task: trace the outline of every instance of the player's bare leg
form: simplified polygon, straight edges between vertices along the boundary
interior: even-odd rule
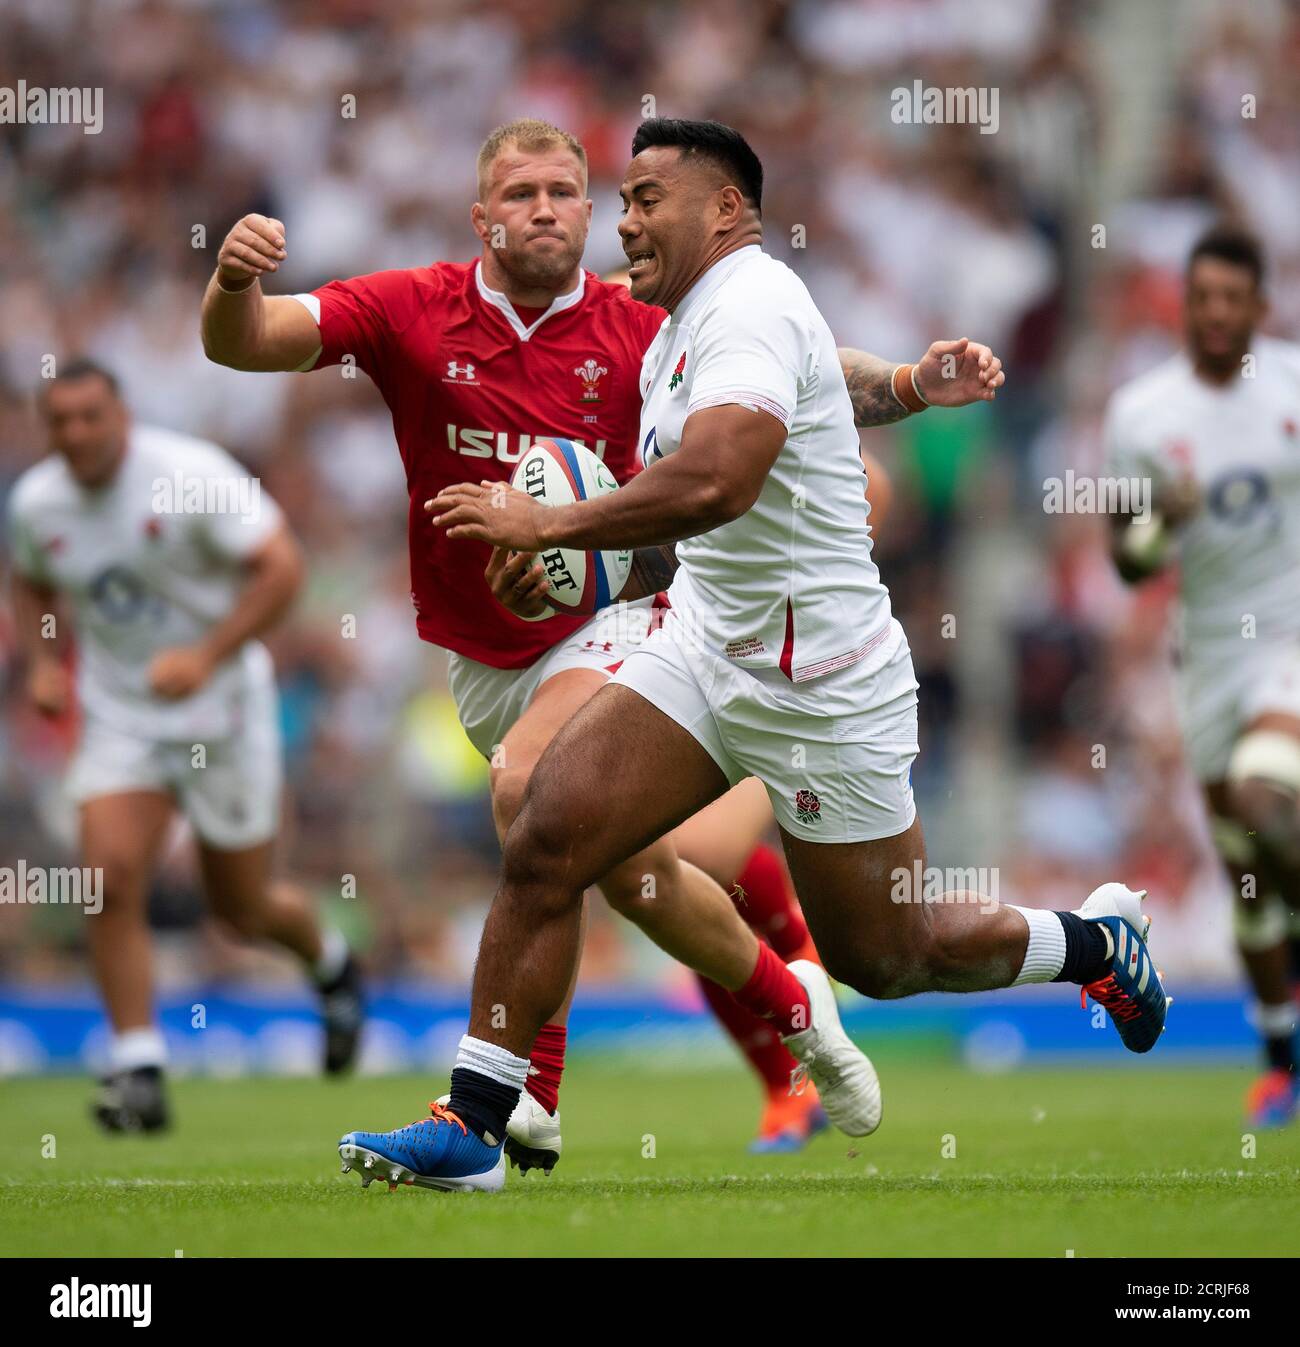
[[[556,732],[574,712],[608,681],[606,676],[595,670],[579,668],[564,671],[543,682],[525,710],[506,735],[490,767],[490,786],[494,825],[501,844],[521,807],[528,781],[540,756]],[[562,1027],[566,1025],[576,990],[579,966],[576,962],[567,994],[549,1024]],[[587,917],[584,905],[580,950],[585,943]]]
[[[108,1075],[103,1079],[93,1109],[95,1118],[109,1131],[152,1130],[167,1125],[167,1111],[160,1081],[166,1055],[161,1033],[154,1017],[152,942],[146,914],[150,877],[176,806],[170,794],[154,791],[135,791],[92,798],[81,805],[79,822],[82,864],[102,874],[102,909],[88,921],[87,932],[93,970],[112,1025]]]
[[[562,1148],[559,1113],[559,1096],[567,1050],[567,1023],[576,992],[588,921],[587,899],[584,895],[576,958],[562,1003],[539,1031],[530,1051],[530,1068],[527,1086],[509,1122],[506,1149],[512,1163],[523,1172],[542,1167],[548,1175],[559,1160]],[[490,785],[494,824],[502,843],[521,806],[528,782],[540,756],[563,723],[607,681],[605,674],[593,669],[577,668],[564,671],[542,682],[525,710],[508,731],[490,765]]]
[[[662,839],[619,864],[596,881],[611,907],[641,927],[666,952],[732,987],[742,987],[755,967],[758,946],[735,915],[723,887],[699,868],[681,862],[670,840]],[[608,682],[606,675],[596,669],[570,669],[545,680],[494,756],[491,776],[494,818],[501,836],[518,814],[538,761],[560,728]],[[575,955],[563,1001],[541,1027],[529,1053],[533,1060],[527,1090],[551,1116],[555,1113],[565,1042],[564,1028],[574,992],[585,927],[585,899]],[[511,1159],[523,1166],[528,1157],[520,1155],[520,1132],[526,1120],[515,1114],[510,1121]],[[532,1130],[546,1129],[542,1119],[536,1118]],[[558,1131],[550,1143],[558,1156]]]
[[[1148,1052],[1162,1031],[1168,999],[1144,942],[1148,925],[1138,906],[1141,896],[1114,882],[1097,888],[1076,913],[1009,906],[976,891],[956,890],[930,896],[923,881],[919,894],[913,877],[925,873],[925,849],[919,818],[903,833],[885,839],[845,844],[812,843],[781,829],[787,857],[816,944],[830,973],[870,997],[890,1000],[927,991],[970,992],[1043,981],[1068,981],[1080,985],[1108,1010],[1125,1044],[1133,1051]]]
[[[238,850],[222,849],[200,842],[197,849],[205,892],[213,913],[247,942],[264,940],[281,945],[310,967],[316,965],[323,953],[322,934],[306,893],[297,885],[271,879],[274,840]]]
[[[521,807],[528,782],[539,758],[557,731],[607,680],[604,674],[592,669],[578,668],[561,672],[541,684],[524,712],[507,733],[491,765],[490,784],[494,824],[501,844]],[[576,990],[578,967],[576,962],[567,994],[549,1024],[565,1027]],[[586,917],[585,909],[579,949],[585,943]]]
[[[79,810],[82,864],[103,874],[103,909],[88,922],[88,938],[94,971],[114,1031],[119,1034],[153,1026],[152,943],[147,918],[147,900],[151,874],[175,806],[170,794],[142,791],[98,797],[85,802]]]
[[[646,733],[634,717],[621,722],[620,713],[642,699],[617,686],[603,688],[557,733],[532,776],[522,811],[506,841],[501,885],[484,929],[475,978],[470,1033],[518,1054],[562,1000],[576,955],[582,892],[591,884],[630,860],[727,789],[727,782],[715,764],[688,733],[662,715],[662,734]],[[725,942],[711,937],[704,961],[735,986],[736,969],[726,957]],[[726,904],[742,956],[756,941]]]
[[[274,839],[253,846],[231,850],[199,842],[198,853],[204,888],[212,913],[244,940],[274,942],[298,956],[320,994],[325,1035],[323,1070],[334,1075],[353,1065],[359,1049],[363,1010],[360,969],[339,932],[322,930],[306,893],[296,884],[272,879]]]
[[[875,999],[891,999],[928,991],[971,992],[1010,985],[1023,965],[1029,937],[1027,923],[1017,910],[977,894],[945,894],[940,902],[895,902],[896,874],[914,875],[916,863],[927,864],[921,823],[918,817],[905,832],[877,841],[842,844],[812,843],[781,830],[784,847],[814,940],[830,975]]]
[[[726,889],[731,885],[773,822],[773,814],[765,787],[757,778],[749,778],[729,790],[717,800],[679,826],[671,835],[679,856],[707,873]]]
[[[1290,939],[1290,915],[1300,897],[1300,719],[1283,712],[1267,712],[1255,718],[1240,735],[1229,764],[1228,779],[1204,787],[1217,845],[1232,883],[1237,944],[1255,997],[1254,1019],[1264,1043],[1268,1069],[1250,1088],[1246,1103],[1249,1124],[1276,1127],[1292,1120],[1300,1108],[1300,1091],[1297,1087],[1296,1018]]]

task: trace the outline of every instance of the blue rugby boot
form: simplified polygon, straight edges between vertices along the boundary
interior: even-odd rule
[[[498,1191],[504,1186],[506,1167],[501,1144],[491,1146],[467,1128],[458,1116],[438,1103],[430,1103],[431,1116],[387,1133],[356,1131],[344,1135],[338,1147],[344,1173],[356,1168],[365,1188],[375,1179],[387,1181],[390,1193],[400,1184],[452,1191]]]
[[[1168,996],[1145,943],[1151,920],[1141,912],[1140,903],[1146,891],[1134,891],[1119,883],[1107,883],[1094,890],[1075,915],[1100,924],[1106,937],[1110,968],[1104,977],[1082,987],[1081,1004],[1085,1007],[1089,996],[1108,1011],[1125,1047],[1140,1054],[1151,1050],[1165,1027],[1166,1013],[1174,998]]]

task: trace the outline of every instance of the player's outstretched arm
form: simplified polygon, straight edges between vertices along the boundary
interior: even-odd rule
[[[695,411],[686,419],[678,451],[657,463],[653,472],[640,473],[615,493],[564,506],[543,506],[525,493],[499,482],[465,483],[447,488],[425,506],[435,525],[446,529],[448,536],[472,538],[519,551],[537,552],[558,546],[589,549],[644,548],[706,533],[742,515],[753,505],[787,437],[786,425],[769,413],[729,404]]]
[[[206,289],[202,307],[201,330],[205,352],[213,362],[244,371],[294,371],[309,363],[322,344],[314,318],[302,304],[288,296],[269,297],[262,293],[261,279],[275,272],[287,256],[284,228],[279,221],[253,213],[241,219],[227,235],[220,249],[217,268]]]
[[[987,346],[965,338],[933,343],[918,363],[901,365],[853,348],[839,348],[840,361],[853,405],[855,424],[861,429],[892,423],[929,406],[961,407],[977,401],[993,401],[1006,378],[1000,360]]]

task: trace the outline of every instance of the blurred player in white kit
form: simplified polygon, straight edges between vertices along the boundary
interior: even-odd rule
[[[278,943],[300,958],[320,993],[325,1026],[325,1071],[343,1071],[355,1058],[362,1017],[360,970],[339,933],[322,930],[299,889],[271,878],[272,851],[278,830],[282,774],[277,695],[271,658],[257,638],[278,620],[299,590],[303,569],[299,548],[276,506],[231,456],[214,444],[160,429],[132,425],[112,374],[86,360],[68,363],[39,397],[52,451],[18,478],[9,501],[14,603],[30,695],[43,714],[60,715],[75,697],[57,606],[66,601],[77,640],[76,694],[82,730],[66,786],[78,808],[82,865],[102,874],[102,908],[86,926],[92,961],[112,1025],[108,1069],[93,1106],[94,1117],[109,1131],[155,1131],[170,1120],[163,1082],[166,1048],[154,1011],[147,904],[150,875],[178,807],[196,835],[203,886],[212,911],[241,937]]]
[[[1256,335],[1266,312],[1263,257],[1252,237],[1224,225],[1204,235],[1189,255],[1185,294],[1186,350],[1119,389],[1109,405],[1105,432],[1108,473],[1153,480],[1153,508],[1148,514],[1112,516],[1114,553],[1122,577],[1135,583],[1177,559],[1182,610],[1179,681],[1186,747],[1209,810],[1215,844],[1234,883],[1236,939],[1255,995],[1255,1024],[1264,1042],[1267,1070],[1250,1088],[1245,1108],[1251,1126],[1284,1125],[1297,1110],[1295,1033],[1300,867],[1300,419],[1300,347]]]

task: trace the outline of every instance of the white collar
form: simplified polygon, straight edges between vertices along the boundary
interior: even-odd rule
[[[488,286],[482,274],[482,261],[478,258],[475,265],[475,275],[478,291],[483,301],[496,307],[503,315],[522,342],[528,341],[535,331],[551,316],[572,307],[581,301],[585,288],[585,272],[580,266],[576,288],[569,292],[556,297],[544,312],[531,325],[525,326],[513,305],[505,294]]]
[[[755,255],[762,255],[760,244],[750,244],[727,254],[705,271],[691,287],[670,316],[671,323],[677,324],[684,320],[689,310],[714,291],[740,264]]]

